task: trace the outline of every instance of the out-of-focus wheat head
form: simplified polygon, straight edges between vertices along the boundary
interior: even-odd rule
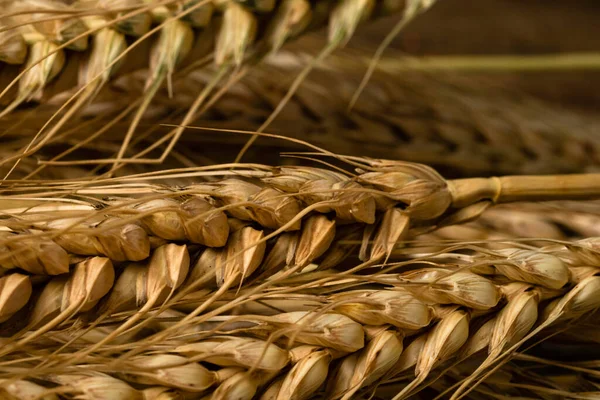
[[[305,140],[338,153],[401,159],[429,164],[452,176],[524,173],[536,174],[594,171],[600,161],[600,137],[597,117],[572,111],[535,98],[489,87],[487,82],[449,74],[432,74],[410,71],[401,74],[375,73],[350,113],[346,108],[367,66],[356,52],[338,51],[326,60],[304,80],[303,84],[270,124],[268,130],[292,138]],[[160,124],[180,125],[182,115],[213,79],[211,71],[197,70],[173,80],[172,91],[177,95],[169,99],[169,87],[162,87],[140,120],[134,109],[143,98],[147,80],[146,74],[140,71],[119,76],[97,93],[93,102],[65,121],[63,131],[33,156],[23,159],[10,177],[54,177],[59,172],[73,177],[84,175],[94,166],[110,163],[120,152],[125,133],[132,132],[132,139],[128,144],[128,154],[143,165],[125,164],[115,171],[125,174],[150,168],[163,153],[163,147],[177,129]],[[304,54],[320,46],[306,44],[304,40],[270,58],[235,83],[222,87],[226,92],[208,103],[194,125],[217,129],[254,131],[264,124],[285,95],[291,79],[307,66]],[[161,165],[173,168],[230,161],[246,140],[248,136],[224,132],[194,131],[188,130]],[[32,111],[24,110],[6,115],[4,157],[8,158],[24,149],[69,95],[63,93]],[[297,142],[263,138],[248,150],[248,160],[281,164],[280,152],[301,151],[306,148]],[[5,175],[12,165],[6,162],[0,170]],[[401,58],[401,54],[389,51],[390,59]],[[139,123],[135,136],[130,129],[133,123]],[[282,160],[293,164],[293,157]]]
[[[9,102],[3,120],[0,175],[16,178],[76,177],[109,169],[111,175],[167,167],[189,166],[229,161],[248,138],[219,132],[183,134],[183,127],[161,127],[160,123],[176,125],[195,124],[219,129],[268,130],[306,140],[339,153],[401,159],[430,164],[453,176],[524,173],[562,173],[595,170],[600,159],[598,125],[595,116],[576,113],[522,94],[490,88],[483,82],[450,74],[377,71],[350,112],[346,111],[367,66],[365,54],[339,51],[314,66],[306,57],[328,47],[327,42],[306,37],[281,51],[284,40],[328,23],[331,27],[350,22],[362,3],[340,2],[296,2],[236,3],[233,8],[257,21],[255,42],[244,42],[239,16],[230,18],[238,29],[226,28],[225,1],[217,4],[197,2],[138,3],[107,1],[55,6],[89,26],[86,52],[77,52],[85,46],[79,40],[62,50],[67,59],[61,74],[39,91],[29,84],[28,95],[42,94],[42,102],[33,109],[12,110]],[[30,46],[16,28],[1,32],[8,49],[1,79],[9,83],[19,70],[6,62],[16,63]],[[252,160],[278,164],[280,151],[302,149],[292,142],[261,140],[248,150]],[[64,24],[53,14],[35,13],[35,19],[50,19],[44,32],[54,32],[50,44],[61,47],[68,36],[59,32],[81,28],[81,24]],[[404,2],[376,2],[373,10],[365,3],[365,12],[373,18],[398,11],[400,18],[412,17]],[[278,108],[294,78],[310,67],[318,69],[306,77],[283,109]],[[6,20],[32,21],[32,14],[14,11]],[[280,49],[257,68],[251,66],[275,49]],[[244,64],[235,70],[224,65],[236,64],[242,50]],[[390,52],[387,60],[400,61],[405,55]],[[231,57],[219,56],[229,42]],[[215,67],[214,58],[228,60]],[[2,97],[9,100],[14,87]],[[15,8],[28,8],[26,1]],[[206,149],[199,156],[196,147]],[[279,117],[272,120],[274,108]],[[45,69],[49,78],[53,68]],[[20,25],[14,21],[6,27]],[[150,29],[155,33],[145,38]]]
[[[433,2],[418,0],[400,2],[353,0],[309,2],[305,0],[257,1],[168,0],[164,1],[120,0],[84,0],[73,2],[34,0],[5,1],[0,40],[0,58],[7,65],[20,65],[12,82],[9,77],[11,68],[5,68],[9,83],[0,94],[6,105],[0,117],[8,115],[24,102],[35,101],[43,103],[58,93],[65,93],[61,106],[15,154],[4,157],[1,165],[14,165],[24,157],[32,155],[55,140],[62,133],[62,138],[69,133],[60,132],[82,108],[90,103],[111,79],[127,71],[144,70],[145,80],[143,94],[126,109],[133,116],[112,163],[114,169],[122,162],[132,162],[125,156],[142,117],[150,107],[159,89],[166,86],[169,97],[177,96],[173,88],[176,76],[202,67],[213,76],[199,92],[178,123],[189,125],[214,93],[217,85],[245,74],[250,66],[257,63],[266,55],[276,52],[287,41],[309,30],[328,25],[330,50],[350,40],[359,23],[379,16],[397,13],[408,20],[430,7]],[[181,137],[184,127],[179,127],[166,136],[167,148],[158,159],[138,159],[133,162],[161,163]]]

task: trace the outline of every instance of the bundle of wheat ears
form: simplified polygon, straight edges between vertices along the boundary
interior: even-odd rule
[[[436,7],[432,0],[253,0],[85,0],[73,1],[16,0],[0,2],[0,141],[0,390],[0,399],[232,399],[595,399],[600,397],[600,339],[597,319],[600,302],[600,177],[600,134],[596,117],[456,74],[369,68],[371,54],[337,50],[356,33],[359,23],[397,15],[389,40],[410,21]],[[306,35],[327,28],[325,41]],[[393,50],[386,60],[404,57]]]

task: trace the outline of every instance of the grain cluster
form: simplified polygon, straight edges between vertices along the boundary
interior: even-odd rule
[[[418,164],[348,157],[356,172],[308,167],[237,166],[233,169],[216,166],[197,172],[194,184],[174,187],[144,181],[146,177],[102,184],[50,183],[39,186],[15,183],[7,193],[13,208],[3,207],[0,312],[2,343],[0,369],[6,396],[112,398],[310,399],[316,396],[334,399],[367,398],[407,398],[427,387],[440,393],[451,387],[453,400],[477,389],[487,373],[521,354],[517,350],[526,343],[584,320],[599,307],[600,239],[539,239],[526,242],[461,242],[450,244],[430,239],[439,227],[450,228],[483,215],[493,203],[544,200],[598,198],[598,187],[586,183],[596,175],[482,178],[445,180],[431,168]],[[455,380],[436,389],[436,372]],[[593,217],[594,203],[578,212]],[[520,212],[535,216],[535,203]],[[508,215],[517,204],[496,211]]]

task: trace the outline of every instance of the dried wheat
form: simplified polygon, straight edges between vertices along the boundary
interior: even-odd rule
[[[385,2],[378,4],[374,1],[348,0],[337,2],[321,2],[315,6],[304,0],[288,0],[280,2],[254,3],[231,1],[167,1],[160,3],[137,1],[80,1],[73,5],[50,0],[9,1],[6,9],[18,18],[19,25],[5,28],[9,32],[17,29],[31,31],[30,35],[22,34],[25,43],[31,42],[30,65],[18,76],[19,88],[17,96],[1,115],[6,115],[23,102],[40,98],[42,90],[64,67],[64,46],[81,52],[88,47],[88,35],[94,37],[89,61],[82,63],[79,85],[83,85],[65,104],[69,109],[55,124],[50,123],[48,131],[39,130],[34,140],[21,150],[21,154],[4,160],[3,164],[33,154],[54,138],[67,121],[98,93],[118,67],[123,58],[152,33],[158,33],[148,61],[149,67],[143,98],[137,112],[122,142],[116,158],[122,160],[141,118],[165,80],[171,96],[174,68],[194,55],[193,47],[201,48],[199,57],[210,56],[221,69],[206,88],[198,95],[183,121],[184,126],[194,117],[214,84],[222,78],[230,66],[238,66],[248,61],[252,62],[277,49],[290,38],[301,34],[304,29],[325,25],[329,19],[329,37],[332,48],[347,42],[360,22],[384,14],[404,12],[404,20],[415,17],[414,6],[427,9],[432,2],[410,1],[406,8],[399,4],[391,7]],[[12,48],[19,38],[12,33],[4,36],[6,58],[13,63],[20,60]],[[204,50],[206,41],[212,39],[203,32],[207,30],[217,30],[213,53]],[[141,35],[140,39],[127,48],[124,35]],[[203,28],[197,39],[198,46],[194,46],[193,27]],[[159,25],[147,32],[149,17]],[[180,127],[170,143],[175,144],[183,131]],[[219,18],[212,18],[213,9],[219,14]],[[257,31],[262,35],[255,42]],[[36,73],[41,67],[45,73]],[[70,107],[74,97],[78,97]]]
[[[476,279],[464,280],[468,274],[452,264],[440,264],[447,276],[430,275],[431,283],[415,290],[415,272],[404,272],[399,274],[381,273],[342,276],[308,271],[300,281],[295,277],[284,278],[254,293],[253,299],[270,310],[266,315],[238,313],[242,311],[226,301],[206,310],[224,310],[224,314],[214,317],[204,316],[181,331],[170,319],[181,320],[187,314],[169,313],[140,314],[135,303],[124,301],[115,309],[115,296],[105,297],[101,310],[134,311],[138,321],[157,319],[153,329],[170,333],[168,339],[153,345],[141,338],[142,353],[113,364],[99,362],[93,381],[106,390],[112,390],[122,384],[117,381],[111,385],[111,379],[119,378],[142,386],[144,392],[157,384],[188,392],[199,392],[214,386],[223,398],[233,393],[250,398],[257,392],[270,399],[285,396],[307,398],[321,389],[335,398],[367,394],[379,384],[387,385],[401,378],[407,383],[398,398],[408,394],[436,368],[442,368],[450,362],[470,360],[486,348],[490,351],[487,363],[478,364],[482,370],[498,361],[503,349],[517,345],[535,326],[539,306],[541,317],[536,330],[567,320],[577,321],[600,305],[595,290],[599,281],[596,268],[569,266],[570,283],[557,290],[552,282],[538,281],[549,288],[516,282],[508,283],[497,275],[500,270],[486,267],[479,262],[462,259],[466,266],[483,274]],[[35,345],[28,334],[21,339],[21,346],[43,346],[50,351],[60,350],[51,365],[57,377],[40,375],[40,379],[66,385],[59,392],[85,391],[86,387],[59,378],[68,375],[69,362],[78,359],[79,343],[104,343],[97,347],[99,354],[126,351],[137,336],[129,336],[127,341],[111,341],[121,329],[119,320],[106,319],[112,327],[97,336],[82,337],[78,329],[67,347],[52,323],[36,333],[41,338]],[[551,246],[539,249],[540,254],[551,252],[572,264],[577,254],[589,255],[574,242],[567,247]],[[484,248],[478,257],[492,265],[511,265],[515,252],[495,252],[492,259]],[[484,283],[491,284],[496,297],[485,307],[474,298],[472,290]],[[422,322],[409,322],[399,313],[403,301],[423,313]],[[347,291],[347,284],[353,282],[355,286],[392,285],[397,289]],[[287,303],[276,291],[290,287],[298,298]],[[106,280],[95,280],[86,291],[103,294]],[[230,293],[237,301],[248,297],[250,286]],[[197,300],[201,302],[210,299],[210,290],[200,289]],[[292,307],[306,307],[307,311],[280,312],[288,304]],[[451,286],[462,282],[480,282],[455,291]],[[411,369],[415,369],[415,379],[412,384],[404,375]],[[160,372],[146,372],[153,362],[158,363]],[[218,371],[205,369],[205,363],[225,368]],[[320,311],[330,305],[340,314]],[[56,284],[50,281],[43,293],[48,293]],[[200,382],[194,374],[201,374],[206,383],[196,386]],[[404,335],[411,341],[401,351]],[[324,387],[323,382],[330,373],[333,380]],[[41,306],[48,303],[41,298],[34,301]],[[17,356],[20,347],[9,345]],[[34,368],[30,369],[27,376],[37,376]],[[166,291],[149,289],[149,293],[162,293]],[[427,271],[419,271],[420,276],[427,277]],[[443,284],[444,279],[454,283],[449,286]],[[117,294],[119,283],[110,292]],[[141,395],[130,388],[131,396]],[[127,280],[125,270],[119,279]],[[514,275],[519,279],[528,279],[523,275]],[[44,374],[43,363],[38,373]],[[86,363],[85,357],[76,363]],[[14,371],[5,377],[16,376]],[[82,311],[90,307],[82,304]],[[137,328],[135,335],[143,333]],[[159,322],[164,315],[166,322]]]
[[[14,216],[2,220],[8,230],[2,242],[10,251],[3,257],[2,268],[22,267],[36,273],[62,274],[69,266],[64,250],[81,255],[104,255],[115,261],[137,261],[147,257],[151,240],[148,234],[156,233],[165,240],[185,238],[204,245],[221,245],[229,230],[221,210],[237,218],[258,223],[266,228],[276,229],[274,233],[266,234],[249,226],[235,231],[230,245],[224,248],[221,256],[228,260],[251,247],[257,261],[252,261],[251,253],[244,254],[243,266],[217,267],[215,272],[221,285],[226,279],[242,279],[255,271],[263,257],[265,240],[285,231],[296,231],[302,218],[304,222],[301,233],[295,237],[294,259],[287,260],[300,267],[325,254],[335,237],[335,226],[340,223],[367,224],[366,232],[374,233],[375,244],[368,259],[376,261],[391,253],[392,247],[410,226],[413,232],[434,226],[459,223],[477,217],[490,203],[520,200],[593,197],[598,195],[596,186],[586,184],[595,175],[576,175],[567,177],[569,185],[553,186],[561,177],[510,177],[487,179],[444,180],[432,170],[420,165],[366,159],[358,175],[351,177],[338,172],[306,167],[274,169],[264,166],[261,171],[235,171],[240,178],[196,184],[172,194],[194,195],[193,199],[180,206],[172,202],[166,204],[184,208],[190,219],[172,214],[174,210],[157,208],[157,203],[145,203],[144,199],[109,202],[107,208],[97,211],[93,205],[71,207],[67,204],[53,203],[20,209],[6,209],[3,213]],[[392,220],[383,218],[378,229],[368,227],[378,221],[380,212],[395,208],[398,218],[404,218],[400,230],[387,227]],[[33,238],[49,236],[56,239],[44,247]],[[220,238],[211,243],[204,239],[211,232],[219,232]],[[337,222],[323,215],[309,215],[310,210],[319,213],[335,213]],[[85,189],[79,193],[107,192],[101,187]],[[199,233],[190,232],[191,226],[200,222],[202,229]],[[30,246],[18,248],[23,239],[31,242]],[[165,191],[160,186],[142,192]],[[54,242],[61,246],[54,250]],[[55,268],[41,267],[55,264]],[[37,233],[26,233],[33,228]],[[286,199],[278,205],[277,199]],[[141,224],[134,223],[141,218]]]
[[[429,77],[412,74],[392,78],[383,74],[374,75],[362,98],[349,115],[344,109],[354,86],[347,83],[356,81],[360,65],[352,69],[352,53],[342,56],[343,62],[329,62],[325,64],[326,70],[314,72],[271,126],[271,130],[296,138],[308,138],[312,143],[324,145],[339,153],[390,157],[433,164],[452,174],[544,173],[575,172],[595,168],[598,159],[596,123],[592,116],[576,114],[530,98],[519,97],[519,108],[511,107],[516,100],[513,94],[490,89],[483,83],[446,76]],[[262,65],[237,84],[205,113],[200,123],[204,126],[227,129],[256,129],[269,115],[287,88],[285,75],[296,73],[304,64],[301,58],[281,54],[276,65]],[[107,129],[102,135],[103,146],[95,146],[93,150],[103,149],[107,141],[114,144],[102,153],[108,158],[116,154],[130,120],[113,121],[114,127],[106,126],[104,118],[115,118],[138,100],[145,83],[145,76],[129,74],[101,92],[94,103],[84,113],[97,119],[84,121],[73,116],[65,127],[72,139],[64,141],[63,146],[78,148],[79,159],[87,159],[86,153],[90,148],[80,140]],[[166,90],[162,92],[161,99],[145,116],[146,121],[180,124],[178,112],[189,107],[197,95],[209,81],[205,73],[190,73],[183,79],[173,81],[176,97],[169,101]],[[246,140],[240,135],[227,135],[227,139],[214,134],[185,135],[176,150],[190,159],[197,159],[197,154],[189,149],[199,146],[212,154],[222,154],[224,147],[234,152]],[[34,135],[57,108],[47,104],[34,119],[21,112],[7,116],[7,125],[21,124],[28,128],[7,135],[16,140],[11,147],[17,152],[23,145],[23,134]],[[296,144],[261,140],[251,155],[253,159],[280,163],[278,152],[284,150],[296,151],[303,149]],[[58,154],[42,152],[44,158],[51,160],[50,165],[63,165],[63,170],[77,172],[70,160],[52,159]],[[163,135],[157,131],[140,143],[132,141],[134,151],[142,151]],[[362,130],[371,132],[367,142],[361,134]],[[567,146],[563,146],[565,134],[569,137]],[[40,167],[32,166],[29,171],[40,171]],[[173,157],[169,162],[178,163]]]

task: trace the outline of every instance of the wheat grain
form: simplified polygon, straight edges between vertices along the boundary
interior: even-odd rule
[[[343,359],[335,368],[332,372],[332,377],[326,387],[327,393],[332,397],[341,397],[348,390],[350,381],[352,378],[357,366],[359,354],[357,353],[353,353],[343,358]]]
[[[461,349],[457,357],[460,361],[465,360],[489,347],[491,337],[497,324],[497,317],[495,316],[486,320],[479,319],[475,319],[472,323],[473,326],[469,328],[473,332],[466,343]]]
[[[177,347],[172,351],[206,361],[221,366],[236,366],[250,368],[255,368],[268,371],[279,371],[285,367],[289,360],[288,352],[274,345],[259,340],[246,338],[224,337],[181,346]]]
[[[508,303],[495,318],[495,322],[492,330],[489,345],[489,352],[488,356],[465,382],[453,393],[452,398],[457,398],[462,392],[478,375],[482,371],[489,367],[490,364],[494,362],[504,349],[513,345],[521,340],[533,328],[538,316],[538,295],[533,291],[528,291],[526,289],[509,298]]]
[[[415,366],[424,347],[427,337],[426,335],[420,335],[415,338],[407,345],[405,347],[396,364],[392,367],[391,372],[392,375],[397,375]]]
[[[47,39],[57,44],[68,44],[67,48],[78,51],[84,51],[88,45],[87,37],[77,38],[86,32],[86,27],[79,18],[69,18],[69,8],[64,2],[48,0],[23,0],[25,1],[11,2],[6,9],[15,14],[14,19],[18,22],[24,24],[28,24],[35,29],[36,33],[40,34]],[[47,12],[53,13],[57,18],[48,18]]]
[[[36,327],[41,325],[50,320],[67,317],[74,311],[86,311],[92,308],[112,287],[114,278],[114,269],[109,259],[96,257],[79,263],[68,278],[63,276],[52,279],[45,288],[32,311],[30,325]]]
[[[278,8],[277,14],[273,18],[272,22],[269,26],[264,39],[266,47],[270,52],[275,52],[279,50],[288,39],[298,35],[307,28],[312,14],[311,5],[307,0],[283,0]]]
[[[346,387],[341,394],[343,399],[350,399],[361,387],[370,385],[386,374],[397,362],[402,352],[402,343],[396,332],[385,330],[372,339],[359,354],[352,375],[349,380],[339,382]],[[340,376],[343,381],[346,377]],[[336,398],[340,395],[335,395],[332,397]]]
[[[298,399],[308,399],[316,392],[327,377],[329,364],[332,358],[329,352],[325,350],[323,351],[316,350],[311,352],[297,362],[283,379],[280,387],[275,398],[277,400],[281,400],[289,398]]]
[[[266,247],[265,243],[261,241],[264,236],[264,232],[249,227],[245,227],[232,234],[232,240],[218,255],[215,260],[215,274],[218,286],[224,285],[227,282],[232,281],[232,284],[237,284],[243,280],[246,276],[250,276],[260,265],[263,258]],[[243,251],[246,249],[252,249],[249,251]]]
[[[163,239],[177,241],[187,241],[212,247],[222,247],[226,243],[229,231],[225,214],[218,211],[206,201],[200,198],[194,198],[180,203],[173,199],[166,198],[153,200],[136,205],[135,209],[145,212],[154,211],[140,220],[150,233]],[[185,223],[201,215],[206,215],[203,219],[194,223]]]
[[[468,322],[469,316],[464,312],[459,310],[450,313],[438,323],[429,334],[423,345],[421,352],[415,366],[415,372],[416,378],[399,393],[393,398],[398,399],[403,398],[420,383],[424,380],[437,363],[447,360],[464,345],[467,340],[469,335],[468,328]]]
[[[384,291],[380,290],[376,291],[347,291],[331,297],[333,303],[338,304],[335,308],[337,311],[353,319],[366,325],[379,325],[390,324],[397,327],[412,330],[417,330],[429,325],[432,317],[430,308],[423,302],[413,296],[406,290],[399,288],[396,290]]]
[[[18,399],[31,400],[35,399],[48,400],[59,400],[58,396],[54,394],[48,394],[48,389],[32,382],[24,380],[20,380],[8,383],[2,382],[2,385],[0,389],[0,393],[8,400]]]
[[[97,235],[90,235],[66,234],[56,238],[56,243],[69,252],[74,254],[85,255],[101,255],[106,256],[115,261],[137,261],[142,260],[148,257],[150,253],[150,241],[145,231],[140,227],[134,224],[128,224],[112,230],[108,229]],[[57,220],[49,222],[47,228],[59,230],[63,228],[72,226],[78,220],[70,220]],[[104,223],[111,224],[111,219],[103,219],[100,223],[91,225],[96,228],[101,228]]]
[[[97,373],[61,375],[52,377],[52,381],[65,386],[66,392],[70,392],[85,398],[94,399],[144,399],[143,395],[125,382],[105,374]]]
[[[258,384],[257,379],[250,374],[244,371],[242,371],[234,375],[223,382],[219,386],[212,395],[206,397],[217,400],[232,400],[236,399],[245,400],[252,400],[252,399],[258,390]]]
[[[14,64],[18,65],[24,63],[26,59],[28,50],[27,45],[23,36],[18,30],[8,30],[0,32],[0,61],[9,64]],[[9,26],[14,23],[11,19],[5,17],[0,21],[2,22],[1,27]]]
[[[598,264],[598,249],[600,245],[600,240],[596,237],[591,237],[583,239],[565,245],[549,246],[542,249],[547,253],[552,254],[560,257],[568,263],[572,265],[589,265],[594,266]]]
[[[144,4],[142,0],[104,0],[94,1],[83,0],[74,3],[74,8],[90,8],[95,7],[99,10],[102,10],[106,19],[112,19],[117,20],[112,26],[116,30],[124,34],[136,37],[141,36],[149,31],[152,21],[152,17],[150,13],[145,12],[130,16],[124,19],[118,19],[129,13],[125,11],[114,11],[117,10],[127,10],[139,8]],[[82,17],[87,24],[90,18]]]
[[[32,293],[32,288],[31,281],[29,277],[18,273],[14,273],[0,278],[0,323],[5,321],[28,303]]]
[[[407,289],[422,298],[436,303],[445,304],[459,304],[477,310],[484,310],[494,307],[500,299],[500,294],[495,286],[491,281],[476,274],[467,272],[455,271],[449,274],[447,270],[422,268],[417,271],[402,274],[396,278],[398,282],[407,284]]]
[[[0,260],[0,266],[6,269],[20,268],[26,271],[36,274],[44,274],[55,275],[67,272],[69,268],[69,257],[66,251],[54,242],[46,240],[32,240],[24,238],[23,240],[14,241],[0,246],[1,253]],[[0,235],[3,238],[13,237],[12,233],[2,231]]]
[[[20,104],[25,101],[30,101],[34,99],[40,99],[42,94],[42,90],[48,82],[56,78],[64,66],[65,62],[65,56],[64,51],[60,50],[58,46],[48,41],[40,41],[33,44],[29,50],[29,54],[26,68],[19,82],[17,98],[7,107],[0,114],[2,116],[10,112]]]

